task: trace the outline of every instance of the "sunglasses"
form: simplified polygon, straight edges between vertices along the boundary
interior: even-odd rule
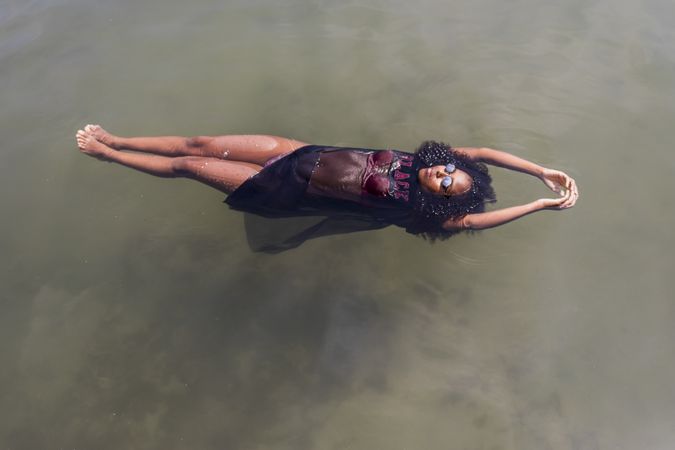
[[[448,175],[441,180],[441,186],[446,192],[448,188],[452,185],[453,181],[452,177]],[[450,163],[445,166],[445,172],[449,174],[454,172],[456,169],[455,165],[451,163]]]

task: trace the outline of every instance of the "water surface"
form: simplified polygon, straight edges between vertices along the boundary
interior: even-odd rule
[[[6,0],[0,4],[0,203],[3,213],[0,223],[0,446],[4,449],[78,448],[199,449],[672,449],[675,412],[674,204],[675,8],[667,1],[470,2],[336,1],[157,1]],[[572,211],[539,213],[496,229],[432,245],[396,229],[319,239],[277,256],[250,253],[240,214],[226,210],[221,194],[190,181],[157,179],[80,155],[73,143],[76,129],[92,121],[123,135],[270,133],[317,143],[412,150],[424,139],[441,139],[458,146],[488,146],[507,150],[539,163],[568,171],[579,182],[582,198]],[[549,195],[539,180],[497,169],[493,171],[500,207]]]

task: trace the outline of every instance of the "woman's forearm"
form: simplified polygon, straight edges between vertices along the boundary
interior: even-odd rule
[[[526,204],[511,207],[482,213],[468,214],[461,219],[457,220],[449,220],[443,225],[447,229],[470,229],[477,230],[489,228],[501,225],[542,209],[544,206],[541,200],[537,200]]]
[[[473,161],[482,162],[525,173],[540,178],[548,188],[559,194],[570,189],[573,192],[574,198],[569,206],[573,206],[578,196],[578,191],[575,180],[565,173],[559,170],[546,168],[527,160],[505,152],[488,148],[459,147],[454,149]]]
[[[488,148],[480,148],[477,153],[478,159],[483,162],[497,166],[529,174],[541,178],[544,170],[543,167],[529,161],[506,152]]]

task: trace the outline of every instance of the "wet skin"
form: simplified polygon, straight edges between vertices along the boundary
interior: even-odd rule
[[[296,140],[267,135],[238,135],[185,137],[173,136],[124,138],[109,134],[98,125],[88,125],[77,133],[77,144],[83,153],[157,176],[171,178],[184,177],[196,180],[229,194],[249,178],[262,170],[262,166],[272,158],[286,154],[308,144]],[[573,207],[579,196],[575,180],[562,171],[546,168],[506,152],[488,148],[461,147],[456,149],[470,160],[494,165],[534,176],[542,180],[544,184],[559,196],[554,198],[542,198],[525,204],[478,213],[470,213],[460,217],[450,217],[441,225],[445,230],[484,229],[501,225],[537,211],[546,210],[561,210]],[[418,170],[418,179],[422,190],[429,193],[448,197],[465,194],[472,186],[474,181],[468,173],[458,169],[448,174],[445,166],[439,165]],[[452,184],[445,189],[442,185],[443,179],[449,176],[453,179]]]

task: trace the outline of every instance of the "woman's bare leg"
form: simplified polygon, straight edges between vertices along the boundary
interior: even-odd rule
[[[87,125],[84,130],[92,135],[99,141],[110,147],[120,150],[129,150],[156,154],[173,157],[180,156],[199,156],[252,163],[262,166],[270,159],[283,154],[291,152],[308,144],[297,140],[267,135],[235,135],[184,137],[174,136],[148,137],[136,137],[128,138],[112,135],[98,125]]]
[[[261,170],[261,166],[249,163],[225,161],[215,158],[188,156],[174,158],[162,156],[123,152],[117,151],[96,140],[92,135],[80,129],[77,134],[78,146],[83,153],[105,160],[114,162],[155,176],[169,178],[184,177],[191,178],[206,184],[228,194],[233,191],[249,178]]]

